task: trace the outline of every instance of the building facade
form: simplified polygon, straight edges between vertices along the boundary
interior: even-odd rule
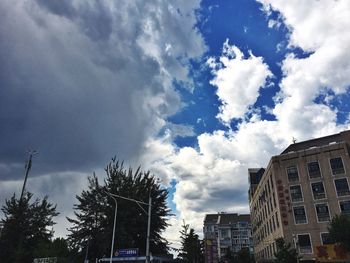
[[[206,214],[204,221],[204,227],[203,229],[204,235],[205,263],[216,263],[230,253],[233,254],[238,252],[242,249],[248,249],[252,255],[253,251],[250,215],[242,215],[234,213],[220,213],[216,214]]]
[[[337,214],[350,214],[350,191],[349,187],[350,177],[350,161],[349,157],[350,141],[350,131],[345,131],[337,134],[293,144],[286,148],[280,155],[272,157],[266,169],[260,168],[248,170],[250,183],[249,197],[255,258],[259,263],[273,260],[276,249],[276,239],[282,237],[294,246],[302,257],[301,261],[314,261],[318,255],[317,247],[329,244],[328,224],[333,216]]]

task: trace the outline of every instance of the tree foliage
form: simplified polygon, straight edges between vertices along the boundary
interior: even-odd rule
[[[297,263],[299,257],[297,252],[296,249],[292,248],[290,243],[286,243],[284,239],[282,238],[278,238],[276,241],[277,248],[277,252],[274,254],[276,259],[275,260],[276,263]]]
[[[331,240],[335,243],[339,243],[340,244],[349,252],[350,252],[350,216],[346,215],[337,215],[332,218],[332,220],[329,226],[329,232]]]
[[[233,262],[242,263],[250,263],[254,262],[254,259],[252,257],[248,248],[243,248],[237,253],[236,258],[237,259]]]
[[[180,231],[181,247],[179,250],[178,258],[183,262],[198,263],[204,262],[203,248],[203,244],[202,243],[199,239],[199,237],[195,232],[193,228],[189,228],[189,225],[184,222],[183,223],[182,230]]]
[[[221,262],[238,263],[251,263],[255,262],[253,257],[250,253],[249,248],[242,248],[241,250],[236,253],[233,253],[230,248],[227,250],[226,255],[222,258]]]
[[[56,211],[56,206],[47,201],[47,197],[41,200],[37,199],[32,202],[30,202],[33,195],[30,193],[26,193],[20,201],[14,194],[11,199],[7,200],[2,208],[4,219],[2,219],[3,227],[0,239],[0,254],[1,262],[22,263],[33,262],[34,252],[42,242],[49,242],[53,235],[52,226],[55,224],[53,218],[59,214]]]
[[[142,172],[139,167],[134,173],[131,169],[125,169],[114,157],[105,170],[107,175],[106,179],[101,184],[95,174],[89,178],[88,189],[83,191],[79,196],[76,196],[78,203],[74,205],[75,214],[75,218],[68,218],[68,221],[74,225],[69,229],[70,233],[68,239],[71,246],[83,256],[88,248],[88,259],[100,258],[104,256],[109,256],[110,252],[113,228],[115,207],[115,201],[106,193],[110,193],[137,200],[148,203],[149,197],[152,199],[150,245],[150,251],[154,254],[166,254],[168,251],[168,242],[160,236],[168,225],[167,218],[170,214],[170,210],[167,206],[167,198],[168,194],[167,190],[162,188],[159,181],[149,172]],[[140,208],[137,203],[119,198],[117,198],[117,216],[115,240],[114,248],[139,248],[139,255],[145,255],[147,228],[147,213],[148,209],[147,205],[141,205],[143,209]]]
[[[64,258],[68,259],[71,255],[70,251],[68,247],[68,244],[66,240],[62,238],[55,238],[54,240],[50,240],[41,242],[34,251],[33,254],[35,258],[47,258],[51,257]]]

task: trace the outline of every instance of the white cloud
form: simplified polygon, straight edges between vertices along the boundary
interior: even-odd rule
[[[256,57],[250,52],[248,58],[244,58],[242,51],[240,51],[238,47],[229,45],[228,40],[227,39],[223,46],[223,53],[218,62],[214,59],[210,58],[207,63],[212,68],[212,72],[215,77],[210,83],[218,88],[216,93],[222,103],[220,107],[220,112],[217,117],[225,123],[229,123],[233,118],[242,118],[248,110],[256,101],[259,95],[259,89],[265,87],[268,78],[273,76],[266,63],[264,63],[262,57]]]
[[[261,120],[258,115],[249,119],[244,119],[235,131],[219,131],[198,135],[198,148],[189,147],[178,149],[167,141],[169,148],[165,158],[157,158],[157,166],[166,169],[167,175],[178,180],[174,198],[180,218],[197,227],[197,231],[201,232],[201,227],[205,214],[222,211],[237,212],[248,212],[248,201],[246,193],[248,189],[247,168],[266,166],[272,155],[278,154],[292,142],[293,137],[300,141],[332,134],[350,128],[349,120],[344,124],[337,123],[337,105],[331,105],[328,98],[327,105],[315,103],[315,99],[321,94],[329,98],[328,91],[333,91],[336,97],[347,92],[350,84],[350,58],[346,48],[350,45],[349,39],[350,13],[350,2],[345,0],[331,1],[293,1],[259,0],[265,4],[264,9],[269,16],[272,8],[281,12],[280,18],[290,30],[289,47],[297,46],[308,52],[312,52],[310,56],[299,58],[291,52],[281,63],[283,77],[279,85],[280,90],[275,99],[275,105],[269,108],[269,113],[275,116],[275,120]],[[224,53],[218,63],[215,58],[208,58],[207,64],[213,69],[214,77],[212,84],[218,87],[217,95],[223,104],[219,116],[224,122],[228,122],[233,118],[242,118],[249,110],[249,106],[253,105],[259,95],[259,89],[265,85],[266,79],[270,74],[262,59],[252,56],[245,58],[240,50],[226,42]],[[255,73],[259,76],[252,84],[249,77]],[[250,70],[244,72],[244,65]]]

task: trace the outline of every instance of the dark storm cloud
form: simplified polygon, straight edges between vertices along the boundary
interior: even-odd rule
[[[143,143],[147,137],[157,133],[159,119],[165,118],[176,111],[180,105],[179,96],[171,87],[172,77],[165,70],[172,70],[175,77],[180,74],[182,65],[176,60],[177,52],[172,57],[164,53],[163,46],[152,49],[143,47],[144,39],[152,41],[152,37],[142,31],[143,21],[153,21],[153,24],[161,24],[161,19],[173,19],[169,17],[159,17],[156,13],[149,14],[152,3],[148,3],[148,8],[142,8],[142,1],[135,3],[131,7],[126,3],[115,4],[111,2],[95,1],[39,1],[24,2],[1,1],[0,6],[1,21],[0,26],[0,136],[1,140],[0,155],[0,180],[12,180],[22,178],[26,150],[30,147],[41,153],[34,159],[33,176],[57,171],[90,171],[97,167],[103,167],[114,154],[121,159],[131,161],[136,159]],[[172,39],[180,48],[188,34],[179,31],[179,37],[172,35]],[[130,21],[126,14],[134,14]]]
[[[41,6],[45,8],[50,12],[57,15],[62,16],[69,18],[73,18],[77,15],[77,11],[73,5],[73,1],[69,0],[36,0],[37,3]]]

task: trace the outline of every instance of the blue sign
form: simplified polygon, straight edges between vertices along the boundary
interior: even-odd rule
[[[137,257],[138,255],[138,248],[130,248],[128,249],[117,249],[115,253],[115,257]]]

